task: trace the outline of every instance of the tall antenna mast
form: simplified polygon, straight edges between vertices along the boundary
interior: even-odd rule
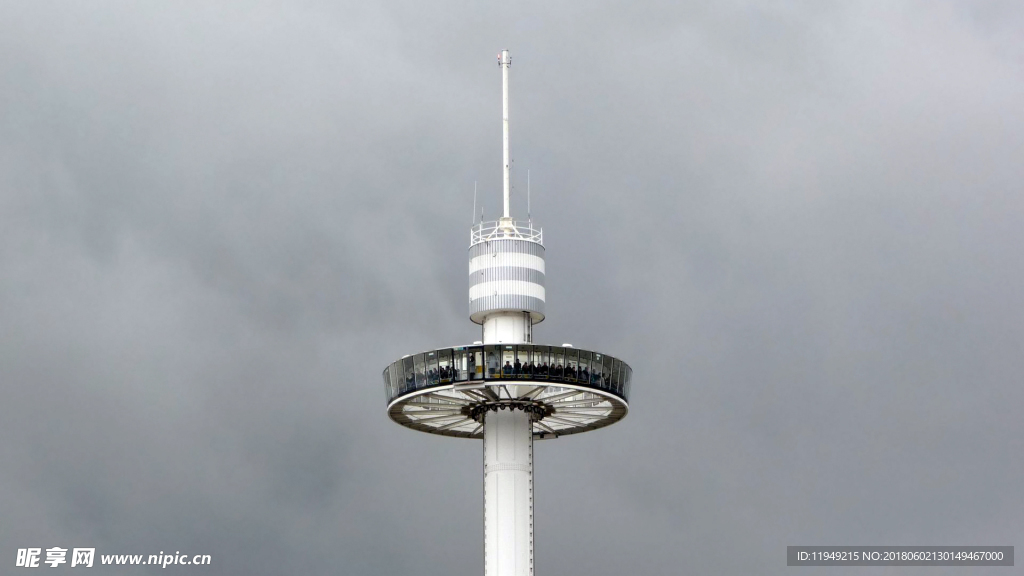
[[[509,92],[508,88],[509,78],[509,70],[511,63],[508,50],[502,50],[498,60],[502,70],[503,102],[503,157],[504,167],[503,174],[504,178],[503,183],[503,205],[504,209],[503,214],[504,218],[510,218],[510,165],[509,142]]]

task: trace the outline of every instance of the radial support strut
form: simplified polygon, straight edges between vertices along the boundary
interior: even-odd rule
[[[485,576],[533,576],[533,437],[531,414],[521,410],[488,411],[484,417],[484,514]]]

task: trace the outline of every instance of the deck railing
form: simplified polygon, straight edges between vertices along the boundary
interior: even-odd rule
[[[531,221],[514,221],[510,219],[504,219],[497,221],[481,222],[471,228],[471,246],[483,242],[501,239],[520,239],[543,244],[543,232],[541,228],[534,228]]]

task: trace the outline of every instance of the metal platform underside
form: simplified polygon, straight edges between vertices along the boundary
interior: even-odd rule
[[[629,412],[627,403],[617,396],[588,387],[569,384],[522,380],[506,383],[487,382],[455,384],[414,391],[394,399],[388,406],[389,417],[398,424],[423,432],[462,438],[483,438],[483,426],[479,416],[483,410],[526,410],[532,413],[534,439],[551,439],[560,436],[590,431],[610,425],[622,419]]]

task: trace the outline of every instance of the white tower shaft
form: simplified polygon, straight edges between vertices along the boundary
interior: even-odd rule
[[[502,70],[503,102],[503,162],[504,166],[503,171],[503,195],[504,205],[503,218],[510,218],[510,164],[509,141],[509,89],[508,91],[510,60],[508,50],[502,50],[500,63]]]
[[[518,410],[500,410],[485,413],[484,438],[485,576],[533,576],[533,446],[531,414]]]
[[[485,576],[533,576],[533,425],[530,413],[509,409],[487,412],[484,418],[484,520]],[[505,343],[519,344],[527,342],[530,323],[528,314],[507,313],[490,316],[485,320],[483,332],[484,344]]]

